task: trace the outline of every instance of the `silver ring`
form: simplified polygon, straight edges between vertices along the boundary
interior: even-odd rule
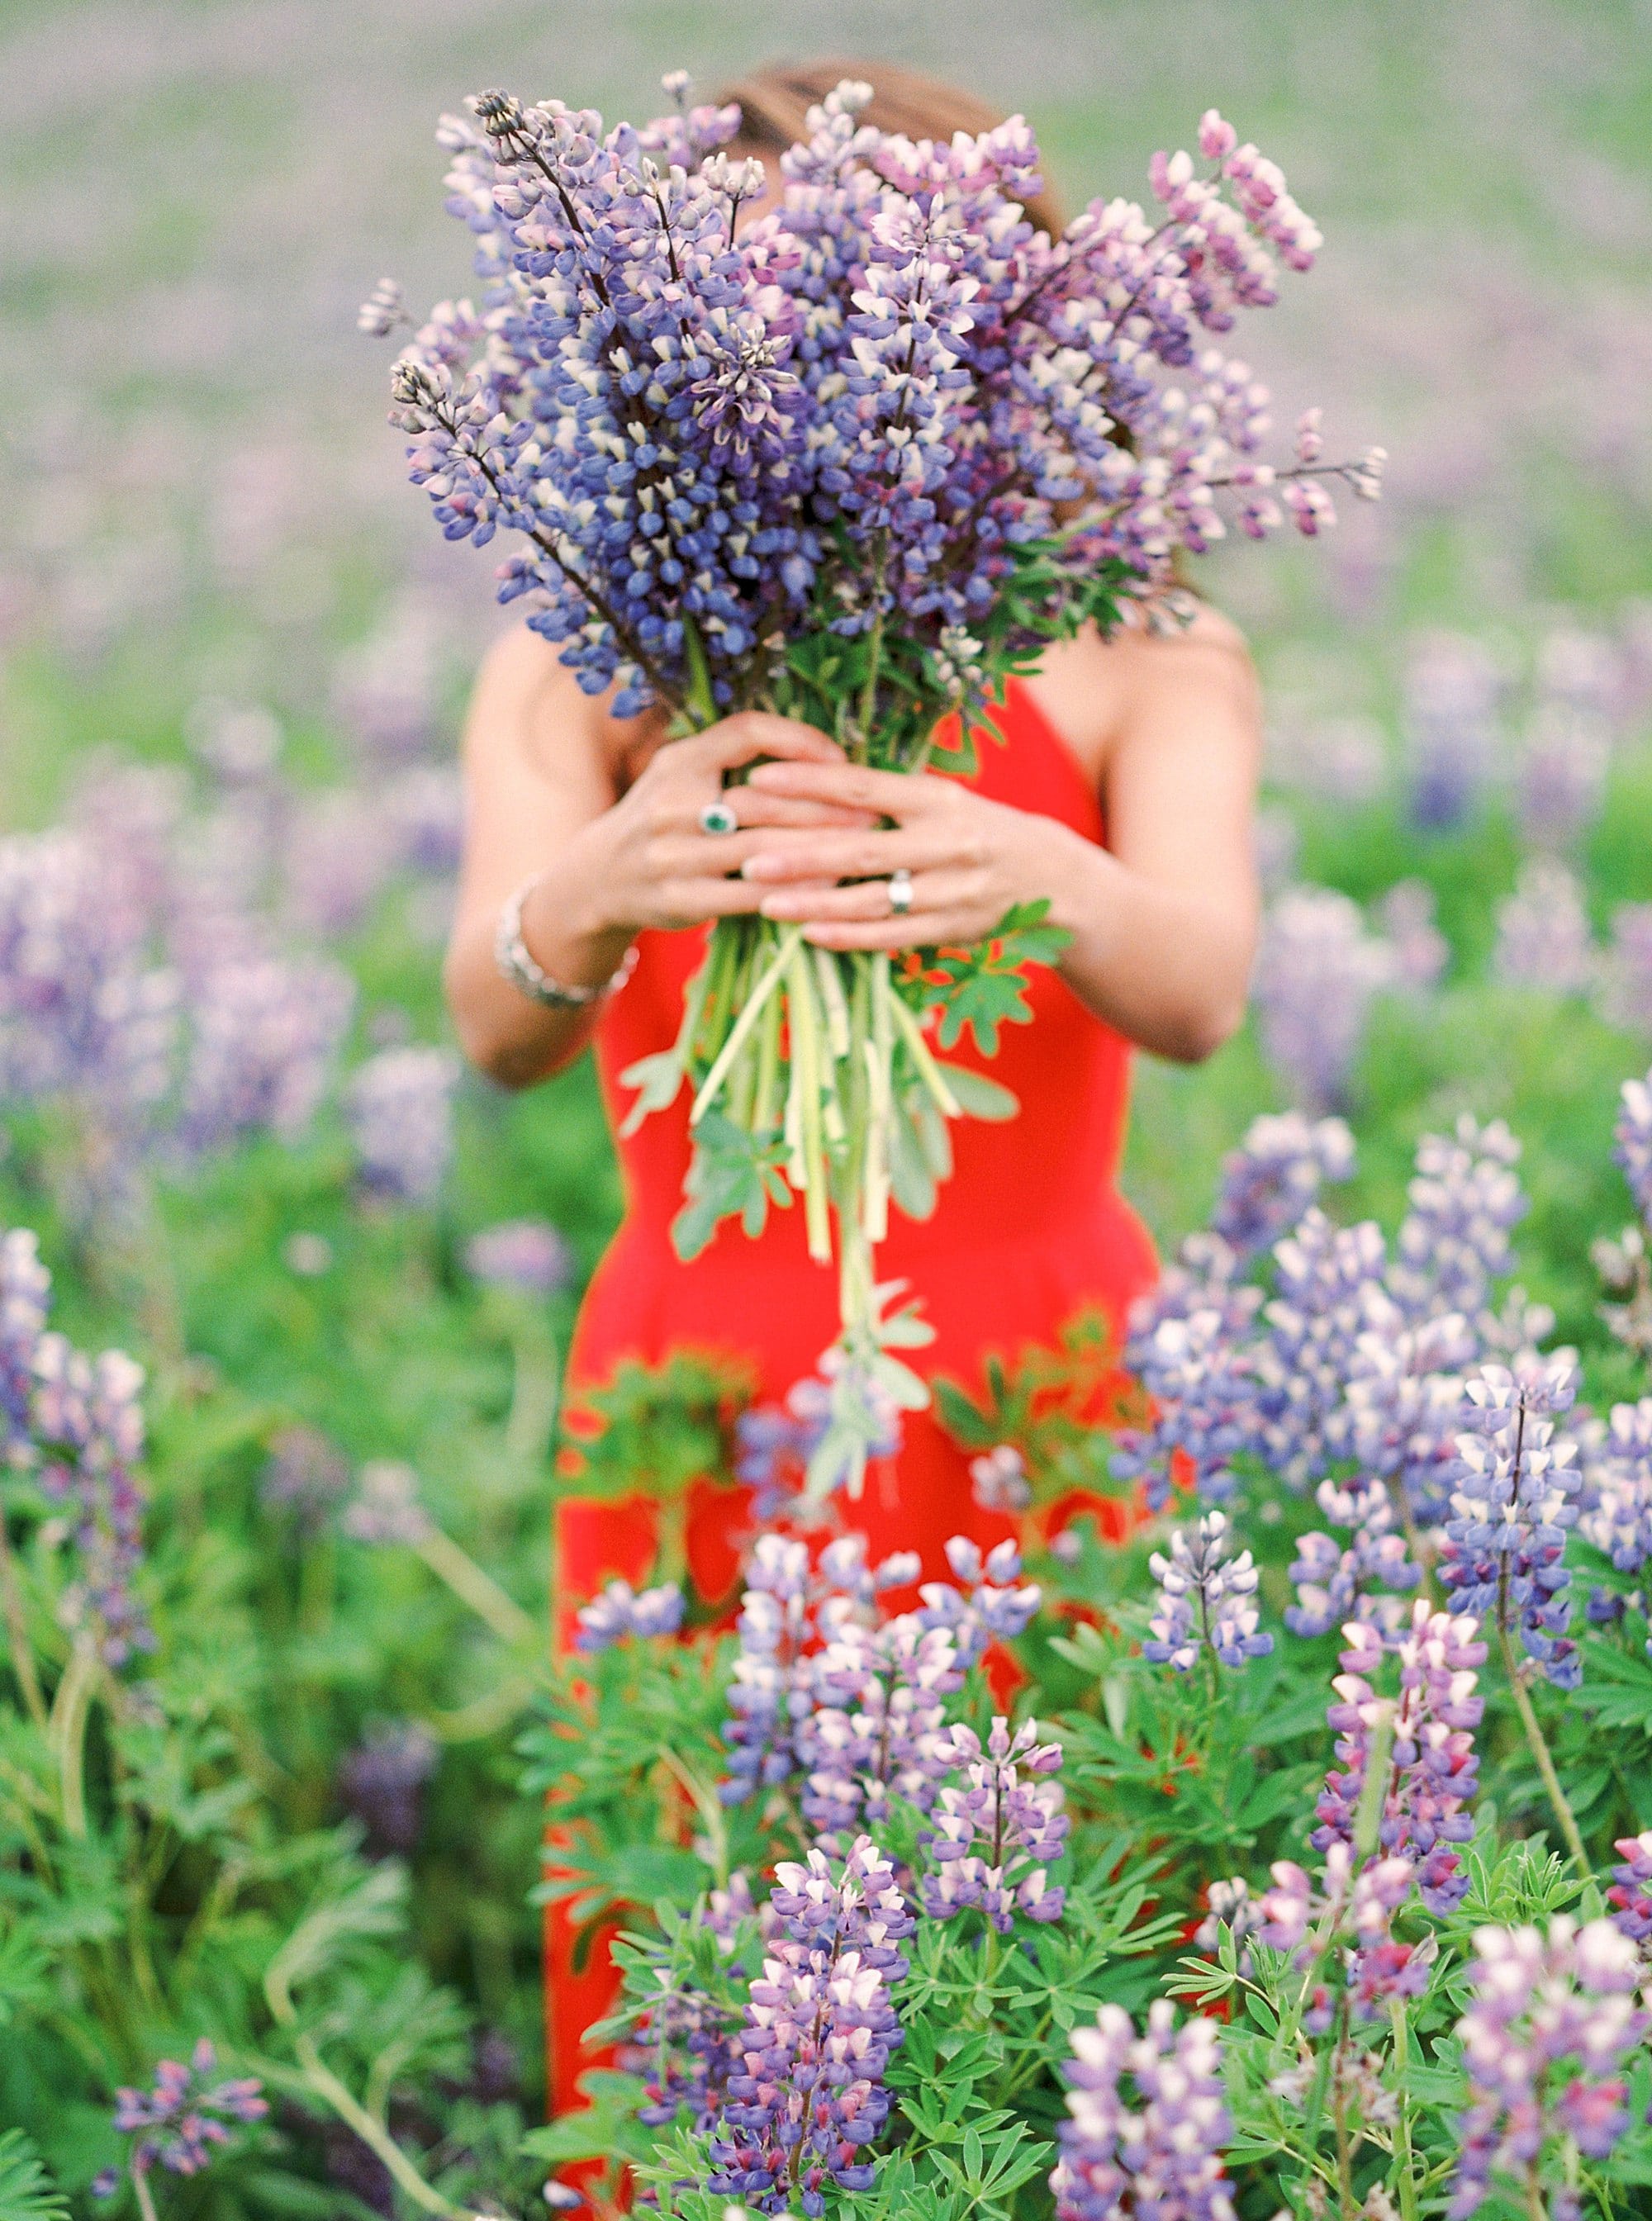
[[[738,829],[738,818],[734,808],[725,800],[718,798],[707,803],[698,812],[698,824],[706,835],[721,835],[730,834]]]
[[[888,885],[888,902],[892,914],[904,917],[910,911],[913,900],[913,883],[910,872],[903,867],[892,873]]]

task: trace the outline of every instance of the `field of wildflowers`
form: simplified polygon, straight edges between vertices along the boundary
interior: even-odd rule
[[[1641,1570],[1652,1542],[1652,498],[1646,61],[1628,5],[1305,11],[1096,5],[854,7],[644,4],[534,19],[495,5],[16,6],[0,28],[6,442],[0,451],[0,2217],[535,2212],[549,2172],[597,2153],[599,2207],[622,2162],[691,2221],[736,2206],[866,2215],[1634,2215],[1652,2198],[1643,1953],[1652,1926],[1652,1689]],[[1062,1416],[1062,1370],[1020,1362],[945,1396],[985,1494],[1023,1515],[1023,1547],[894,1611],[902,1569],[760,1545],[738,1630],[715,1636],[671,1580],[592,1607],[578,1680],[545,1677],[557,1351],[618,1203],[588,1073],[510,1100],[460,1071],[435,977],[457,850],[454,727],[469,665],[497,622],[481,566],[427,542],[382,422],[383,360],[354,335],[355,303],[389,266],[422,297],[452,283],[425,130],[473,84],[509,81],[640,112],[668,63],[708,83],[760,52],[863,47],[952,70],[1033,116],[1073,200],[1142,166],[1213,101],[1278,155],[1333,244],[1257,354],[1289,420],[1311,398],[1392,454],[1388,497],[1299,561],[1212,563],[1202,583],[1249,629],[1269,691],[1268,922],[1249,1028],[1204,1070],[1142,1069],[1127,1179],[1169,1267],[1133,1351],[1155,1415],[1111,1446]],[[736,1380],[692,1362],[618,1381],[584,1486],[740,1473],[783,1509],[823,1422],[819,1384],[752,1413]],[[622,2052],[590,2122],[539,2130],[539,1796],[554,1780],[583,1832],[553,1885],[630,1928]],[[1118,1550],[1061,1509],[1074,1486],[1142,1492],[1155,1519]]]

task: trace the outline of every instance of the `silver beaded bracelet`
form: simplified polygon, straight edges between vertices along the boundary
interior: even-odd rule
[[[566,985],[547,973],[529,951],[522,934],[522,915],[527,896],[538,883],[538,874],[518,889],[501,909],[495,933],[495,960],[500,974],[528,998],[548,1007],[579,1009],[605,1000],[618,992],[630,977],[639,958],[635,943],[629,948],[619,967],[606,980],[592,985]]]

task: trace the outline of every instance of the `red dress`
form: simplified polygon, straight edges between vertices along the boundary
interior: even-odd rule
[[[954,1171],[927,1222],[893,1215],[878,1257],[879,1279],[905,1278],[935,1331],[934,1342],[910,1355],[919,1370],[978,1388],[984,1356],[1048,1342],[1079,1313],[1099,1312],[1115,1329],[1157,1270],[1148,1233],[1114,1186],[1127,1111],[1129,1048],[1123,1038],[1093,1017],[1052,970],[1031,973],[1032,1023],[1002,1029],[996,1058],[979,1058],[967,1035],[948,1057],[986,1071],[1017,1097],[1019,1116],[1005,1123],[954,1122]],[[690,1157],[686,1096],[617,1143],[625,1192],[624,1220],[589,1286],[569,1354],[570,1408],[625,1357],[657,1364],[684,1347],[742,1360],[762,1401],[778,1401],[798,1379],[814,1372],[837,1331],[836,1269],[809,1260],[800,1205],[773,1212],[757,1242],[730,1222],[692,1262],[679,1261],[668,1238]],[[871,1469],[854,1523],[867,1533],[874,1559],[898,1548],[920,1552],[926,1579],[945,1574],[944,1542],[964,1532],[987,1546],[1011,1530],[1011,1522],[974,1506],[965,1454],[927,1411],[907,1415],[898,1455]],[[1006,744],[979,735],[978,787],[986,797],[1055,819],[1101,843],[1098,798],[1075,760],[1025,689],[1012,682],[998,720]],[[604,1098],[616,1125],[630,1101],[618,1074],[676,1037],[685,985],[704,951],[703,933],[643,934],[634,976],[604,1015],[595,1044]],[[564,1500],[557,1507],[558,1642],[566,1642],[573,1611],[616,1574],[640,1585],[653,1567],[657,1530],[651,1504],[638,1498],[622,1504]],[[547,1969],[553,2111],[575,2105],[584,2029],[610,2008],[614,1983],[600,1944],[576,1972],[570,1927],[554,1905],[547,1926]],[[746,1518],[743,1492],[707,1483],[690,1501],[686,1543],[690,1571],[701,1594],[716,1599],[734,1589]]]

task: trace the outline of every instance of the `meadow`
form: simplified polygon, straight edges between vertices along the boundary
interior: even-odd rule
[[[538,2211],[550,2149],[522,2147],[541,2110],[537,1793],[560,1350],[621,1202],[590,1065],[513,1098],[460,1068],[437,978],[460,829],[455,736],[474,660],[497,624],[481,566],[435,541],[383,422],[385,356],[354,332],[354,305],[387,267],[431,297],[458,282],[429,127],[484,82],[630,109],[678,63],[709,84],[758,50],[843,48],[948,68],[1036,120],[1065,192],[1124,190],[1215,101],[1279,156],[1331,245],[1257,355],[1281,403],[1323,397],[1340,433],[1391,450],[1389,499],[1348,516],[1325,548],[1220,554],[1200,582],[1251,636],[1270,708],[1261,849],[1270,910],[1247,1028],[1203,1068],[1139,1065],[1124,1186],[1167,1256],[1209,1217],[1224,1161],[1262,1111],[1344,1117],[1360,1152],[1332,1215],[1399,1223],[1418,1141],[1472,1117],[1508,1123],[1528,1197],[1511,1268],[1599,1410],[1643,1393],[1646,1343],[1612,1331],[1598,1246],[1635,1217],[1612,1148],[1621,1087],[1652,1059],[1652,316],[1645,25],[1632,5],[1413,9],[1093,6],[854,8],[405,6],[14,5],[0,31],[0,199],[15,246],[0,279],[0,1420],[8,1428],[0,1732],[0,2221],[60,2212],[229,2216]],[[609,1449],[621,1479],[733,1469],[738,1390],[692,1366],[616,1396]],[[231,2141],[202,2171],[131,2167],[162,2060],[191,2071]],[[1651,1705],[1611,1716],[1623,1746],[1584,1806],[1636,1828]],[[1520,1838],[1549,1824],[1523,1756],[1499,1795]],[[1290,1601],[1286,1552],[1257,1547],[1269,1621]],[[1084,1592],[1117,1601],[1144,1577],[1145,1542]],[[1248,1839],[1300,1842],[1282,1805]],[[117,1348],[143,1373],[77,1361]]]

